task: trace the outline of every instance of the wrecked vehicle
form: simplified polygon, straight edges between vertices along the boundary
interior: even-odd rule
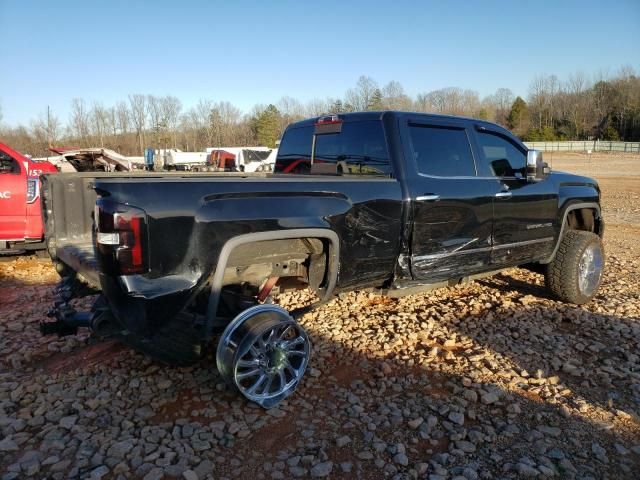
[[[143,157],[126,157],[110,149],[97,147],[89,148],[67,147],[51,147],[49,150],[59,155],[59,159],[53,160],[58,163],[62,162],[67,163],[77,172],[95,172],[99,171],[110,172],[115,172],[130,171],[136,169],[144,169],[144,163]],[[60,167],[63,172],[68,170]]]
[[[289,312],[269,302],[272,295],[290,289],[311,288],[324,303],[343,290],[373,289],[389,296],[401,296],[489,275],[507,267],[525,266],[543,271],[550,291],[563,301],[579,304],[589,301],[598,291],[604,260],[601,239],[604,227],[600,211],[600,191],[594,179],[550,171],[538,151],[528,149],[507,130],[485,121],[447,116],[394,112],[368,112],[325,116],[294,123],[285,130],[273,173],[151,174],[81,174],[46,176],[43,189],[46,236],[50,254],[63,279],[51,322],[42,324],[43,333],[73,334],[80,327],[88,327],[100,335],[115,335],[147,354],[171,363],[184,364],[199,360],[222,329],[215,356],[219,371],[248,399],[269,408],[291,393],[304,375],[310,352],[308,336],[295,319],[314,305]],[[69,305],[71,297],[89,292],[87,286],[101,293],[90,312],[78,312]]]

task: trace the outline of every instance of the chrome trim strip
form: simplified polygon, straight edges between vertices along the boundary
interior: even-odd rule
[[[548,242],[552,241],[556,238],[552,237],[543,237],[545,238],[524,241],[498,245],[494,245],[493,248],[496,249],[510,248],[518,246],[523,246],[533,244]]]
[[[424,195],[418,196],[416,197],[416,201],[436,201],[440,199],[440,195],[432,194],[434,195]]]
[[[509,191],[503,191],[496,193],[494,196],[497,198],[511,198],[513,194]]]
[[[550,242],[554,240],[554,237],[543,237],[545,238],[510,243],[488,247],[484,247],[465,250],[459,250],[450,252],[426,255],[412,257],[412,261],[430,260],[444,258],[459,254],[468,254],[484,252],[499,249],[510,248],[540,243]]]

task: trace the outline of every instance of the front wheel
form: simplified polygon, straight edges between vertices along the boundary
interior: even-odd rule
[[[545,273],[545,284],[554,296],[563,301],[576,304],[584,304],[591,300],[596,294],[601,281],[604,264],[604,252],[601,240],[599,236],[591,232],[570,230],[566,232],[555,255],[554,260],[547,265]]]

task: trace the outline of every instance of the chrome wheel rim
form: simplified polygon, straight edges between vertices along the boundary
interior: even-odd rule
[[[234,319],[224,331],[217,350],[217,362],[219,371],[228,382],[234,384],[247,399],[267,408],[274,406],[292,393],[303,377],[309,360],[310,347],[307,335],[303,328],[282,308],[274,305],[259,305],[245,310]]]
[[[254,402],[267,405],[274,401],[278,401],[290,394],[302,378],[308,362],[309,352],[309,346],[306,334],[295,322],[291,321],[278,324],[268,328],[246,349],[235,364],[234,375],[235,384],[245,397]]]
[[[603,268],[603,258],[602,251],[599,245],[595,244],[590,244],[584,251],[580,259],[579,266],[578,284],[580,292],[586,296],[590,296],[594,294],[599,285]]]

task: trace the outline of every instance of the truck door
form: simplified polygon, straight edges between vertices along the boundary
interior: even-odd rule
[[[26,215],[26,200],[27,180],[26,169],[21,163],[0,149],[0,240],[21,240],[24,238]]]
[[[528,182],[526,178],[526,147],[508,133],[495,128],[476,126],[474,133],[478,148],[479,167],[481,174],[493,177],[495,183],[492,263],[496,266],[521,264],[548,257],[553,250],[558,204],[558,195],[557,188],[549,179],[536,182]]]
[[[410,245],[411,270],[414,280],[432,283],[488,270],[491,250],[492,218],[492,203],[495,190],[495,179],[478,178],[474,157],[469,138],[471,125],[464,119],[445,119],[426,116],[409,117],[407,124],[401,127],[401,135],[409,140],[403,140],[407,168],[406,179],[411,201],[412,231]]]

